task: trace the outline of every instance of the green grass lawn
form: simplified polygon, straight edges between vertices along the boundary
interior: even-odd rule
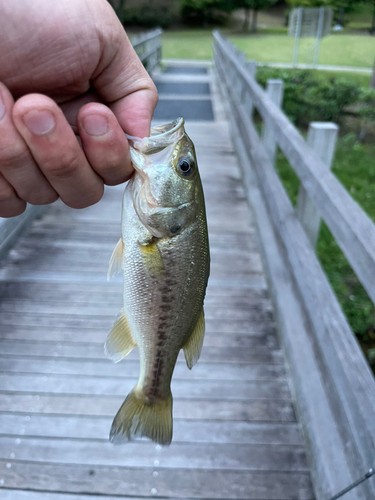
[[[362,35],[333,34],[322,40],[320,52],[319,63],[324,64],[365,67],[372,67],[375,51],[375,37]],[[264,62],[283,62],[288,63],[292,62],[294,39],[287,36],[285,28],[270,29],[261,30],[255,35],[248,34],[244,35],[231,33],[227,30],[223,30],[238,48],[246,53],[248,58]],[[211,30],[196,29],[196,30],[166,31],[163,36],[163,58],[198,59],[212,59],[212,35]],[[302,39],[300,43],[300,53],[299,62],[305,63],[313,39]]]
[[[191,30],[167,31],[163,33],[162,47],[163,53],[163,58],[182,59],[193,59],[208,60],[212,59],[212,47],[213,39],[211,30],[189,29]]]
[[[369,36],[337,34],[333,34],[323,39],[320,47],[319,64],[344,66],[371,67],[375,56],[375,39]],[[294,39],[285,33],[273,34],[264,30],[255,35],[249,36],[230,36],[231,40],[238,48],[246,53],[248,58],[264,62],[280,62],[291,63],[293,57]],[[312,63],[313,53],[312,45],[315,39],[300,39],[299,63]]]

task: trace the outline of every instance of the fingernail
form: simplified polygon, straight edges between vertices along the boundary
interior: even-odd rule
[[[109,125],[107,119],[101,115],[88,115],[83,120],[83,126],[86,132],[90,135],[101,135],[106,134],[109,130]]]
[[[33,110],[35,111],[30,111],[23,116],[23,120],[25,124],[29,131],[36,135],[43,135],[48,133],[54,128],[55,124],[55,119],[53,115],[50,111],[45,110],[41,111]]]
[[[2,96],[0,94],[0,120],[2,119],[5,114],[5,106],[2,100]]]

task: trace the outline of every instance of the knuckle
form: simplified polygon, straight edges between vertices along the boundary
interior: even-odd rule
[[[11,186],[7,185],[1,185],[0,183],[0,203],[4,203],[9,202],[15,199],[15,195],[14,191]]]
[[[64,157],[60,158],[53,158],[52,160],[44,162],[43,170],[45,171],[47,175],[59,180],[67,179],[75,175],[80,168],[81,164],[81,160],[78,156],[74,156],[70,154]]]
[[[25,201],[33,205],[48,205],[54,203],[58,198],[58,194],[51,190],[52,191],[48,193],[38,194],[30,193],[26,198],[25,196]]]
[[[0,166],[3,168],[13,168],[24,165],[26,161],[30,160],[30,154],[28,149],[26,145],[20,141],[16,141],[9,145],[0,145]]]
[[[99,202],[101,199],[104,193],[104,188],[101,190],[98,189],[96,192],[90,192],[89,196],[84,197],[77,199],[69,201],[69,202],[65,201],[64,200],[65,204],[72,208],[77,209],[81,209],[86,208],[95,204]]]
[[[152,81],[152,86],[150,89],[150,98],[151,102],[154,106],[155,108],[158,103],[159,99],[158,91],[154,83]]]

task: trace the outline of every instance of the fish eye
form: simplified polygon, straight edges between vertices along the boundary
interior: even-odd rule
[[[179,159],[178,164],[178,169],[181,175],[185,177],[189,177],[193,174],[195,170],[195,166],[193,161],[187,158],[184,157]]]

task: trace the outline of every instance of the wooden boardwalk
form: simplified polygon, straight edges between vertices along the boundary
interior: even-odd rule
[[[214,120],[188,122],[187,129],[195,143],[206,196],[212,260],[212,269],[205,306],[207,331],[201,359],[190,372],[181,356],[177,364],[172,387],[174,398],[174,440],[168,449],[145,441],[115,447],[107,441],[113,416],[138,377],[137,352],[115,366],[103,355],[103,342],[121,305],[121,278],[106,283],[107,262],[120,233],[121,187],[107,189],[102,201],[89,209],[76,211],[57,203],[33,224],[2,263],[0,270],[0,500],[82,500],[150,497],[180,499],[313,500],[308,465],[289,389],[283,355],[278,342],[252,215],[249,210],[228,130],[212,78],[208,75],[165,75],[158,79],[164,82],[210,83],[210,87]],[[178,99],[194,101],[193,97],[186,93]]]

